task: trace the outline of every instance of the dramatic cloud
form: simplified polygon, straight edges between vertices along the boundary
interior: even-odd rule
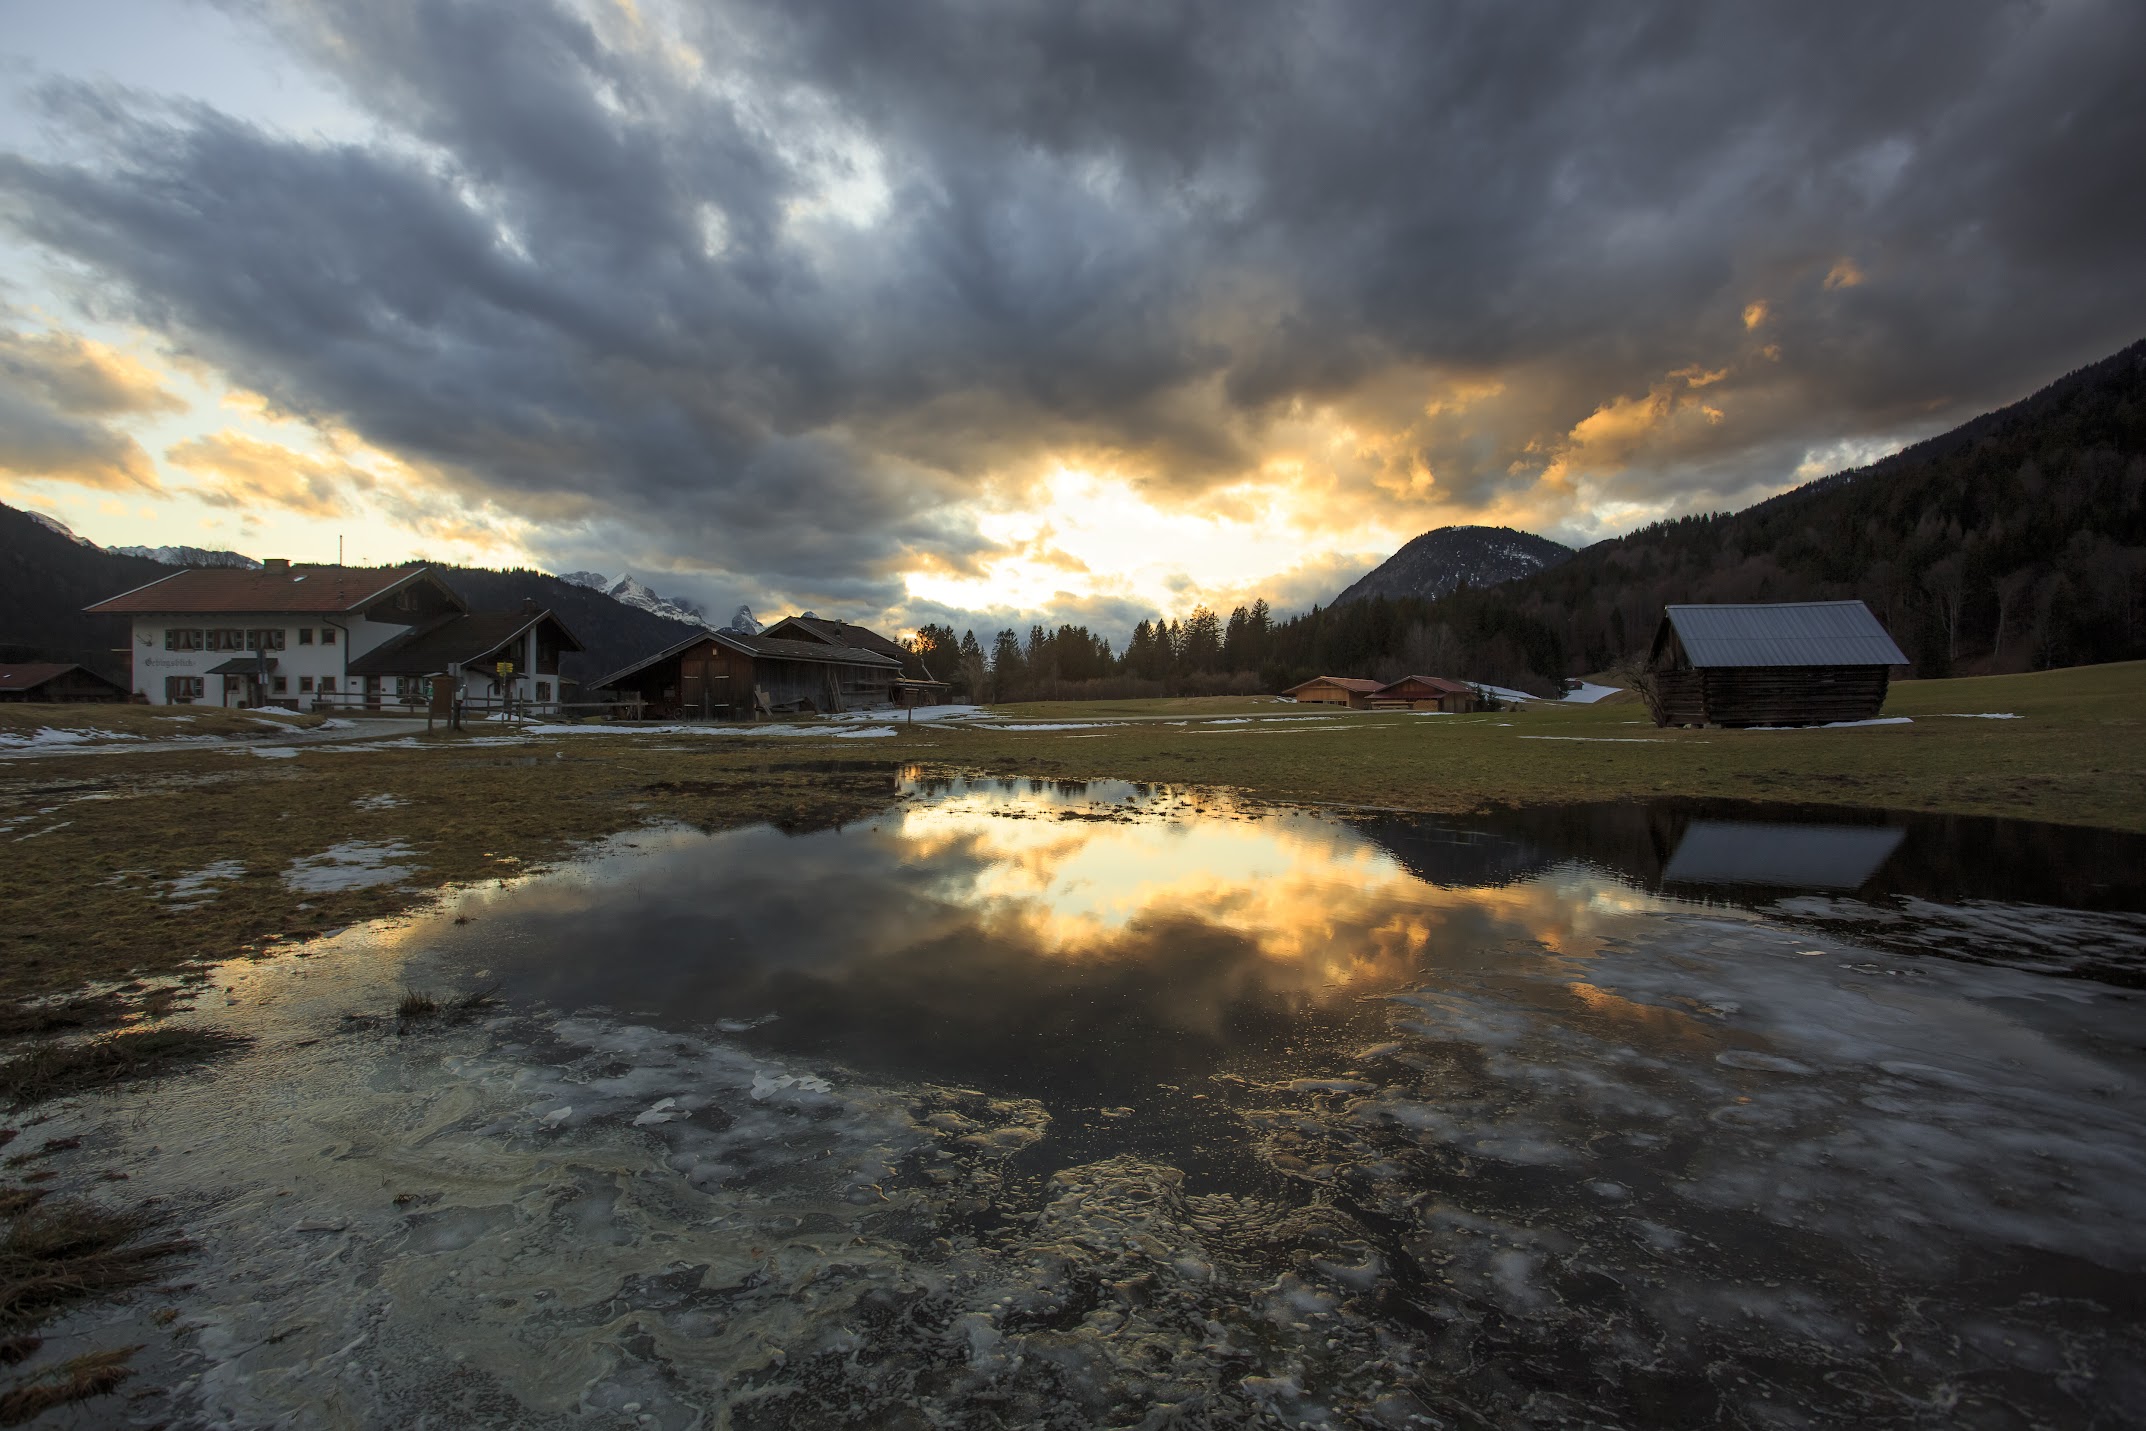
[[[341,463],[310,456],[277,443],[267,442],[227,429],[175,444],[166,452],[167,461],[208,480],[195,492],[199,499],[211,505],[247,511],[269,505],[316,517],[331,517],[345,513],[351,489],[368,490],[373,484],[370,475]]]
[[[11,315],[0,305],[0,472],[20,478],[54,480],[108,490],[158,491],[160,486],[153,464],[139,443],[111,420],[176,410],[182,405],[165,388],[158,375],[140,361],[76,334],[58,331],[30,331],[5,325]]]
[[[95,278],[96,301],[291,411],[344,427],[482,503],[542,524],[537,549],[578,565],[612,552],[716,605],[741,597],[901,615],[993,608],[989,585],[1019,570],[1051,613],[1141,609],[1107,562],[1002,527],[1077,470],[1168,513],[1283,513],[1300,550],[1266,569],[1277,592],[1384,534],[1490,519],[1579,538],[1778,490],[1821,453],[1919,435],[2122,345],[2146,326],[2146,194],[2133,175],[2146,143],[2146,10],[2120,0],[1768,7],[1199,3],[732,3],[684,7],[529,0],[292,0],[256,18],[377,127],[365,143],[276,134],[221,113],[57,80],[44,92],[75,153],[0,158],[0,217]],[[299,466],[259,495],[330,501]],[[947,572],[983,578],[956,603],[928,594]]]

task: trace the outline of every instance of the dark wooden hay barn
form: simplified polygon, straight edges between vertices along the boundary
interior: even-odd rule
[[[129,696],[125,688],[79,665],[68,663],[21,663],[0,666],[0,701],[64,703],[97,702],[124,702]]]
[[[696,636],[596,680],[592,687],[641,698],[646,712],[655,718],[702,717],[748,719],[757,712],[838,712],[888,704],[902,671],[901,662],[878,652],[840,645],[719,631]]]
[[[1657,726],[1802,726],[1876,718],[1884,703],[1891,669],[1908,661],[1864,602],[1851,600],[1757,605],[1670,605],[1656,634],[1641,689]]]

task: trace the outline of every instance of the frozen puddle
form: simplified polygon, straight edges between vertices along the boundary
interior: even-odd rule
[[[560,872],[469,892],[428,917],[352,929],[301,958],[225,966],[217,1022],[260,1035],[260,1051],[197,1076],[65,1105],[42,1132],[84,1136],[83,1167],[124,1166],[130,1193],[165,1197],[200,1248],[176,1293],[80,1316],[74,1334],[146,1343],[144,1423],[726,1428],[2112,1425],[2146,1418],[2146,1129],[2134,983],[2146,965],[2135,841],[2092,833],[1903,822],[1773,824],[1752,810],[1599,807],[1469,821],[1339,820],[1130,785],[915,781],[881,818],[822,833],[644,831]],[[406,986],[444,992],[497,983],[504,1004],[480,1022],[395,1035],[384,1016]],[[1987,957],[1987,945],[2061,936],[2061,913],[2094,939],[2094,970]],[[331,865],[387,868],[406,851],[344,845]]]

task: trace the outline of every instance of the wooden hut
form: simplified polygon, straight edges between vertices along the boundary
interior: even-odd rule
[[[1642,690],[1657,726],[1799,726],[1875,718],[1884,704],[1891,669],[1908,661],[1864,602],[1852,600],[1754,605],[1669,605],[1655,637]]]
[[[1410,674],[1381,688],[1369,698],[1369,706],[1455,713],[1468,713],[1480,709],[1482,702],[1476,688],[1466,683],[1447,678]]]
[[[68,663],[22,663],[0,666],[0,701],[69,703],[90,702],[124,702],[129,692],[123,687],[81,666]]]
[[[1281,693],[1299,703],[1320,703],[1341,705],[1361,709],[1367,706],[1371,697],[1381,689],[1381,682],[1358,678],[1322,676],[1304,682]]]

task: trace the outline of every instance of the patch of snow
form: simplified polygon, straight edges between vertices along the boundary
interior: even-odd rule
[[[1562,698],[1563,703],[1578,704],[1590,704],[1617,693],[1621,688],[1582,681],[1575,690],[1566,693]]]
[[[320,893],[398,883],[411,876],[412,866],[394,863],[415,853],[400,842],[345,841],[318,854],[295,859],[282,875],[285,886],[299,892]]]
[[[295,758],[299,752],[293,747],[253,747],[244,752],[258,758],[281,759]]]
[[[899,707],[889,706],[832,715],[826,718],[837,722],[864,722],[893,719],[920,724],[951,720],[999,720],[1004,718],[988,712],[978,705],[943,705],[919,707],[912,712]]]
[[[238,879],[245,875],[245,865],[241,860],[219,860],[192,872],[180,875],[168,883],[163,897],[171,903],[198,902],[207,895],[211,884]]]
[[[1663,738],[1625,737],[1593,737],[1573,736],[1521,735],[1519,739],[1570,741],[1597,743],[1669,743]]]
[[[378,793],[353,800],[352,804],[355,808],[367,810],[381,810],[399,807],[408,803],[403,797],[390,793]]]
[[[1987,712],[1957,713],[1939,713],[1939,718],[1966,718],[2000,720],[2014,720],[2022,718],[2015,713],[1995,713]]]
[[[1783,731],[1821,729],[1837,729],[1911,724],[1912,718],[1902,716],[1874,718],[1856,721],[1833,722],[1809,726],[1746,727],[1745,729],[1759,731]]]
[[[77,729],[64,729],[43,727],[28,735],[0,733],[0,748],[50,748],[85,744],[96,741],[128,741],[142,739],[137,735],[91,728]]]

